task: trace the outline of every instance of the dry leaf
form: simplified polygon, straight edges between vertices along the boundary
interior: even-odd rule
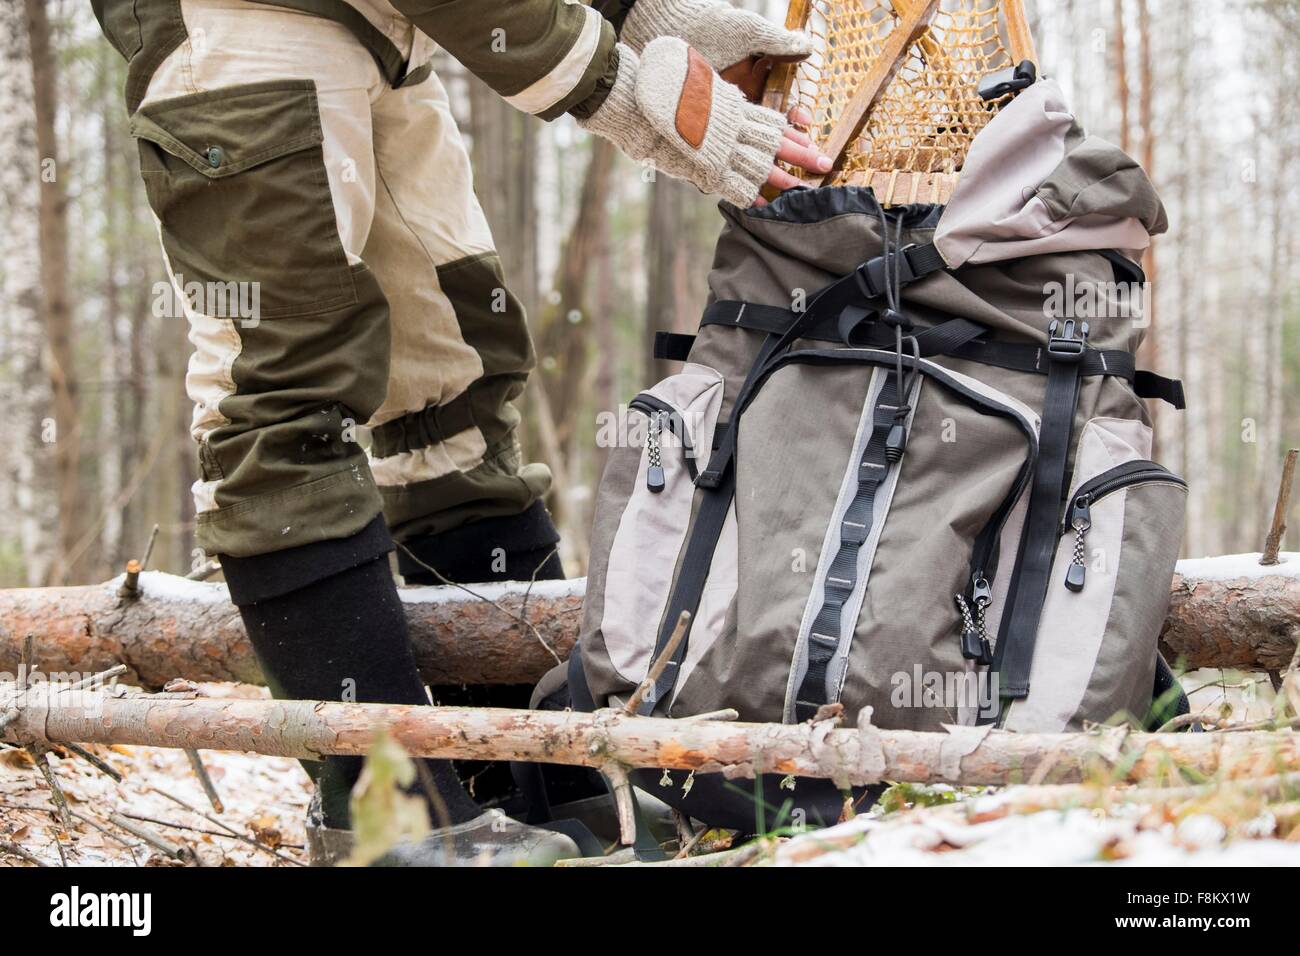
[[[0,764],[15,769],[24,769],[33,767],[35,763],[30,754],[25,749],[7,749],[0,752]]]

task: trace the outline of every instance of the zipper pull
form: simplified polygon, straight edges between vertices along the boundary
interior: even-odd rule
[[[985,611],[991,600],[991,592],[983,575],[977,575],[970,604],[961,594],[955,595],[955,601],[963,619],[960,643],[963,658],[985,666],[991,664],[993,659],[992,648],[987,636],[985,621]],[[970,608],[974,603],[974,613]]]
[[[1073,592],[1080,592],[1084,589],[1086,577],[1085,550],[1086,533],[1091,528],[1089,498],[1087,494],[1076,499],[1071,512],[1070,522],[1076,536],[1072,560],[1065,579],[1065,587]]]
[[[647,487],[650,492],[657,494],[663,491],[666,484],[664,470],[662,466],[662,456],[660,440],[660,435],[663,425],[663,412],[657,412],[652,415],[646,442],[649,459],[647,474]]]

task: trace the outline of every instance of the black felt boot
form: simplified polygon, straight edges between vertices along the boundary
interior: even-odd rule
[[[565,575],[557,550],[560,537],[544,504],[540,500],[518,515],[483,519],[440,534],[418,536],[404,542],[398,549],[398,569],[407,584],[427,585],[518,580],[522,581],[563,579]]]
[[[405,619],[386,555],[393,544],[380,518],[360,533],[346,540],[321,542],[253,558],[222,557],[222,564],[231,593],[273,694],[280,698],[425,705],[429,702],[412,654]],[[308,768],[319,787],[321,823],[342,831],[349,827],[349,797],[364,762],[361,758],[331,757]],[[450,761],[425,761],[443,806],[430,802],[430,818],[436,825],[448,815],[452,824],[468,821],[482,812],[464,790]]]
[[[483,519],[440,534],[415,537],[398,546],[398,569],[406,583],[414,585],[467,584],[512,580],[533,581],[563,579],[565,575],[557,551],[560,536],[540,499],[519,515]],[[502,806],[512,813],[525,810],[525,803],[506,762],[457,761],[455,766],[476,800],[486,806]],[[528,708],[533,685],[452,686],[444,685],[430,688],[435,703],[446,706]]]

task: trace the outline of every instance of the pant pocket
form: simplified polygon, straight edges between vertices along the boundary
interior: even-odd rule
[[[148,200],[158,219],[171,271],[192,303],[196,293],[204,297],[200,312],[250,323],[261,319],[316,313],[350,305],[358,300],[353,277],[340,240],[321,146],[323,140],[313,82],[294,80],[241,85],[149,103],[132,115],[130,129],[137,141]]]
[[[1004,726],[1017,731],[1050,732],[1080,729],[1084,723],[1130,718],[1141,722],[1151,704],[1159,632],[1168,608],[1169,586],[1183,537],[1186,482],[1150,459],[1151,430],[1139,421],[1099,418],[1088,421],[1080,435],[1075,472],[1065,512],[1037,640],[1028,697],[1011,705]]]
[[[624,686],[592,686],[598,697],[636,686],[646,675],[692,515],[696,475],[707,463],[722,400],[723,377],[712,368],[687,363],[682,372],[668,378],[630,401],[625,425],[626,445],[617,454],[639,456],[635,474],[612,537],[605,566],[604,599],[598,628],[610,669],[603,672]],[[617,507],[619,502],[601,502],[598,506]],[[693,627],[692,643],[702,634]]]

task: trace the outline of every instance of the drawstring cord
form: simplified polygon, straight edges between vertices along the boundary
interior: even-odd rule
[[[890,235],[888,219],[883,206],[872,191],[868,191],[880,225],[884,263],[884,296],[888,312],[892,313],[891,320],[895,334],[895,374],[899,389],[900,406],[893,417],[896,423],[903,424],[912,409],[907,399],[910,394],[911,382],[905,374],[903,360],[904,335],[902,327],[904,319],[901,309],[901,265],[899,251],[901,247],[903,224],[903,215],[897,216],[892,241]],[[919,362],[919,344],[914,336],[907,336],[911,341],[914,362]]]

